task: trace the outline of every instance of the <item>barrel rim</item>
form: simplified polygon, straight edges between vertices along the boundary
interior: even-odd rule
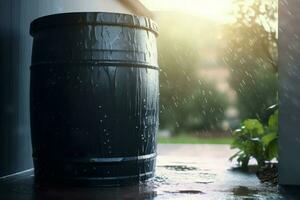
[[[158,33],[158,26],[156,22],[149,18],[143,16],[139,16],[132,14],[117,13],[107,12],[69,12],[67,13],[61,13],[48,15],[40,17],[32,21],[30,25],[30,35],[34,37],[35,34],[39,31],[48,28],[55,27],[63,25],[74,25],[78,24],[85,25],[99,25],[118,26],[122,26],[143,29],[153,32],[157,37]]]

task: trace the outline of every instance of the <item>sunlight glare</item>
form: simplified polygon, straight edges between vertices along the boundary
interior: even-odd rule
[[[153,11],[177,11],[184,12],[190,14],[209,18],[210,19],[220,22],[228,22],[232,20],[232,16],[231,16],[230,12],[234,9],[232,0],[141,0],[142,3],[149,9]]]

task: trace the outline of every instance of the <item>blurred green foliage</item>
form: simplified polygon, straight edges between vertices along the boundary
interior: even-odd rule
[[[196,135],[183,133],[175,136],[169,137],[158,137],[158,143],[163,144],[224,144],[228,145],[232,143],[233,140],[232,137],[200,137]]]
[[[173,133],[186,132],[217,131],[222,130],[221,123],[226,119],[225,112],[229,104],[238,109],[240,119],[255,118],[261,120],[267,107],[277,102],[277,26],[277,1],[269,0],[261,0],[251,1],[235,0],[236,9],[234,13],[236,21],[232,23],[220,25],[205,18],[198,18],[192,15],[168,12],[157,13],[160,30],[158,41],[159,63],[161,68],[160,79],[160,129],[169,129]],[[236,93],[236,100],[235,105],[228,101],[228,94],[222,93],[216,89],[215,83],[208,81],[204,78],[199,76],[199,69],[207,69],[213,67],[226,68],[230,70],[229,85]],[[216,53],[217,57],[210,61],[211,52]],[[221,40],[217,39],[222,32]]]
[[[224,34],[222,39],[224,52],[223,59],[228,67],[230,68],[231,74],[229,82],[231,86],[237,93],[237,104],[241,119],[250,118],[261,118],[265,109],[270,105],[277,103],[277,94],[278,90],[277,81],[277,26],[277,1],[272,0],[260,0],[252,1],[252,3],[242,0],[235,0],[234,2],[237,8],[234,13],[237,18],[235,22],[224,26]]]
[[[180,131],[189,132],[193,132],[207,130],[220,130],[220,124],[224,118],[224,111],[227,105],[227,99],[225,95],[216,90],[215,85],[204,80],[200,80],[199,73],[201,58],[201,53],[200,49],[204,47],[208,48],[212,43],[213,39],[213,35],[207,35],[208,41],[199,39],[200,34],[209,27],[209,24],[205,24],[198,21],[191,16],[182,15],[178,18],[178,14],[172,14],[168,13],[165,15],[160,14],[160,36],[158,39],[159,63],[161,68],[160,79],[160,103],[161,107],[160,120],[160,128],[170,130],[174,133],[179,133]],[[176,26],[170,25],[176,23]]]

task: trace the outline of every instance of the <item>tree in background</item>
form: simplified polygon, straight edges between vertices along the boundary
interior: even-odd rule
[[[170,130],[176,133],[181,132],[189,133],[220,129],[220,125],[224,118],[224,113],[227,103],[227,99],[225,95],[216,90],[215,85],[204,80],[200,80],[199,71],[203,62],[204,56],[206,49],[210,47],[215,40],[214,34],[206,34],[208,29],[212,30],[214,28],[209,21],[200,20],[192,16],[175,13],[158,13],[160,29],[160,36],[158,39],[159,63],[161,68],[160,79],[160,103],[161,107],[160,120],[160,128]],[[216,33],[216,31],[211,32]]]
[[[236,8],[234,14],[236,18],[235,22],[229,25],[225,25],[224,34],[221,41],[224,45],[225,53],[223,57],[231,72],[230,85],[236,91],[238,107],[241,119],[257,117],[261,118],[266,108],[277,102],[277,94],[278,90],[277,83],[277,28],[277,1],[271,0],[255,0],[249,1],[239,0],[235,0]]]

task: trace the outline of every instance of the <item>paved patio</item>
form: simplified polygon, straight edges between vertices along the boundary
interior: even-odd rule
[[[231,168],[235,165],[227,160],[235,152],[226,145],[159,145],[158,148],[157,168],[156,177],[146,183],[141,183],[140,185],[132,186],[109,188],[63,188],[39,187],[34,185],[32,171],[31,171],[5,182],[0,182],[0,199],[9,200],[46,200],[50,199],[61,200],[99,200],[107,199],[111,200],[118,199],[154,199],[158,200],[173,199],[246,199],[299,199],[298,187],[288,191],[282,188],[268,184],[261,184],[254,173],[244,173]]]

